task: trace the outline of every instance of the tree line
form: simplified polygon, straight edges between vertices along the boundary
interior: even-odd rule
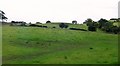
[[[90,18],[89,18],[82,23],[85,24],[88,26],[88,30],[91,31],[97,31],[97,29],[101,30],[108,33],[113,33],[117,34],[120,33],[120,26],[116,26],[112,23],[118,22],[119,23],[120,22],[120,18],[113,18],[109,19],[114,21],[112,22],[111,22],[108,20],[102,18],[96,22],[94,21]],[[0,18],[2,21],[3,23],[3,21],[8,19],[5,15],[5,13],[4,12],[0,10]],[[70,26],[68,24],[64,23],[60,23],[59,26],[61,28],[67,28]],[[78,21],[74,20],[70,23],[75,24],[77,24],[77,22]],[[52,22],[48,20],[47,22],[46,20],[46,23],[50,23]],[[37,22],[35,23],[37,24],[41,24],[43,23]],[[11,23],[14,23],[16,21],[11,21]],[[26,22],[20,24],[22,24],[22,25],[27,23],[24,23]]]
[[[119,24],[120,20],[119,18],[117,19],[111,19],[109,20],[113,20],[115,21],[111,22],[107,20],[102,18],[96,22],[89,18],[90,19],[84,20],[86,21],[82,23],[85,24],[88,26],[88,30],[91,31],[96,31],[98,29],[108,33],[115,33],[116,34],[120,32],[120,26],[116,26],[112,23],[118,22]]]

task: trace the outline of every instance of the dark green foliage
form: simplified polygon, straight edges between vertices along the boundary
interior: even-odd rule
[[[116,26],[113,26],[112,29],[112,31],[115,33],[113,34],[117,34],[119,32],[119,28]]]
[[[60,23],[59,26],[61,28],[68,28],[68,25],[64,23]]]
[[[100,29],[105,26],[105,23],[110,22],[105,19],[101,18],[98,22],[99,23],[99,27]]]
[[[64,28],[64,23],[60,23],[59,26],[60,28]]]
[[[68,28],[68,25],[63,26],[66,28]]]
[[[96,27],[94,26],[88,26],[88,30],[91,31],[96,31]]]
[[[0,18],[2,21],[3,23],[3,20],[7,20],[9,18],[6,17],[4,12],[0,10]]]
[[[92,26],[93,26],[97,28],[99,27],[99,24],[97,22],[93,22]]]
[[[74,20],[73,19],[72,24],[77,24],[77,22],[78,21]]]
[[[29,26],[35,27],[39,26],[35,24],[30,24]]]
[[[97,28],[102,29],[100,30],[104,31],[108,33],[112,33],[116,34],[120,32],[120,28],[116,26],[113,25],[113,22],[109,22],[108,20],[101,18],[98,22],[94,22],[92,19],[88,19],[83,23],[86,24],[88,26],[88,30],[91,31],[96,31]],[[120,20],[118,19],[110,19],[113,20]]]
[[[113,23],[111,22],[107,22],[104,24],[104,28],[105,27],[109,28],[113,26]]]
[[[68,28],[71,30],[78,30],[82,31],[86,31],[88,30],[76,28]]]
[[[50,23],[52,22],[48,20],[46,23]]]
[[[87,27],[88,25],[88,30],[91,31],[96,31],[98,26],[99,26],[97,22],[95,22],[91,19],[90,18],[88,19],[83,23],[86,23]]]
[[[107,32],[112,32],[112,30],[111,30],[113,26],[114,25],[110,22],[107,22],[103,24],[105,25],[101,28],[100,29]]]
[[[113,27],[108,27],[104,28],[106,27],[102,28],[102,30],[108,32],[106,33],[111,33],[118,34],[120,31],[119,27],[115,26],[111,26]]]
[[[108,21],[109,20],[103,19],[101,19],[98,21],[99,25],[99,30],[100,28],[103,32],[104,31],[108,33],[112,33],[116,34],[120,32],[119,27],[113,25],[113,23]],[[117,20],[115,19],[109,19],[112,20]]]
[[[44,28],[49,28],[46,26],[41,26]]]
[[[89,26],[93,26],[93,20],[90,18],[89,18],[86,20],[85,21],[88,27]]]

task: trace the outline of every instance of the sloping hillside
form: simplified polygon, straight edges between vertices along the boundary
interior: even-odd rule
[[[13,26],[3,25],[3,64],[113,64],[117,63],[118,57],[118,36],[114,34],[108,34],[100,32],[79,31],[78,31],[66,29],[60,29],[58,26],[58,24],[43,24],[48,26],[48,28],[32,27],[27,27]],[[88,28],[84,25],[69,25],[69,27],[76,27],[86,29]],[[58,28],[51,28],[52,26],[56,26]]]

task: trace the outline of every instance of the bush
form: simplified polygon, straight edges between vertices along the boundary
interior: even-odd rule
[[[104,24],[110,21],[107,20],[102,18],[97,22],[99,23],[99,27],[100,29],[106,25]]]
[[[111,33],[118,34],[120,32],[120,28],[116,26],[112,26],[112,27],[104,29],[104,31],[108,32],[106,33]]]
[[[60,23],[59,26],[61,28],[68,28],[68,25],[64,23]]]
[[[63,26],[66,28],[68,28],[68,25]]]
[[[60,28],[64,28],[65,23],[64,25],[64,23],[60,23],[59,26]]]
[[[94,26],[89,26],[88,29],[90,31],[96,31],[96,27]]]
[[[112,32],[115,34],[119,33],[119,28],[117,26],[113,26],[112,28]]]

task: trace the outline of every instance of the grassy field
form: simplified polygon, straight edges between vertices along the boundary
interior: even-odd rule
[[[31,27],[23,27],[13,26],[3,25],[3,39],[2,37],[3,45],[3,64],[114,64],[118,62],[118,35],[113,34],[109,34],[98,31],[96,32],[92,32],[86,31],[88,32],[80,31],[75,31],[67,29],[60,29],[58,26],[58,24],[48,24],[46,25],[50,28]],[[87,26],[85,25],[71,25],[68,27],[75,27],[80,28],[87,29]],[[56,26],[58,28],[51,28],[52,26]]]

